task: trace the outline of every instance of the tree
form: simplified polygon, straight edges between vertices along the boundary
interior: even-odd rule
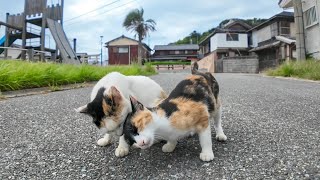
[[[143,15],[144,15],[144,11],[142,7],[141,9],[135,9],[128,13],[123,23],[123,27],[125,27],[128,31],[135,32],[138,37],[139,42],[138,53],[138,64],[142,65],[142,57],[141,59],[142,53],[142,41],[147,35],[149,31],[153,31],[157,30],[155,28],[156,23],[153,19],[149,19],[145,21]]]

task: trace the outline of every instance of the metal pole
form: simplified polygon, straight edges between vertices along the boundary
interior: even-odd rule
[[[103,36],[100,36],[100,41],[101,49],[100,56],[101,54],[100,61],[102,67],[102,40]]]

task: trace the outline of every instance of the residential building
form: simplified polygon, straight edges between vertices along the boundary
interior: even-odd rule
[[[302,8],[303,23],[301,25],[297,23],[297,27],[301,27],[301,32],[299,32],[304,34],[305,46],[306,54],[313,57],[317,59],[320,59],[320,25],[319,21],[320,17],[320,0],[301,0]],[[293,8],[294,6],[293,0],[280,0],[279,3],[280,7],[285,8]]]
[[[251,48],[250,52],[253,52],[257,54],[259,58],[259,69],[261,70],[279,65],[281,61],[288,60],[295,58],[296,47],[295,44],[295,31],[294,14],[291,12],[284,12],[286,11],[280,13],[273,16],[263,23],[249,30],[249,44]]]
[[[163,61],[182,60],[198,60],[198,54],[199,46],[196,44],[183,44],[181,45],[155,45],[154,47],[154,51],[155,51],[151,58],[151,61]]]
[[[228,57],[248,55],[248,35],[247,31],[252,28],[252,27],[241,20],[235,19],[231,20],[222,27],[216,28],[212,33],[199,43],[200,49],[200,53],[203,57],[213,53],[213,61],[224,57]]]
[[[132,62],[137,62],[138,56],[138,51],[139,41],[136,40],[123,35],[110,41],[105,43],[105,44],[108,49],[109,65],[126,65],[134,63]],[[143,60],[145,60],[149,59],[151,51],[151,48],[144,43],[143,42],[142,50],[142,54],[141,56]]]

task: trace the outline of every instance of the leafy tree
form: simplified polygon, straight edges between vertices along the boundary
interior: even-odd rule
[[[138,37],[139,44],[138,51],[138,64],[142,65],[142,41],[147,35],[149,31],[155,31],[156,29],[155,27],[156,23],[153,19],[149,19],[145,21],[143,15],[144,15],[144,11],[142,7],[141,9],[135,9],[128,13],[123,23],[123,27],[125,27],[128,31],[135,32]]]

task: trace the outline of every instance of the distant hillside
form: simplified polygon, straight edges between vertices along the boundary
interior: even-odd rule
[[[195,31],[191,32],[189,36],[186,36],[186,37],[175,42],[169,44],[188,44],[192,43],[193,44],[197,44],[207,37],[207,36],[215,30],[215,28],[212,28],[207,31],[202,33]],[[267,19],[254,18],[252,19],[245,19],[247,20],[242,19],[238,19],[236,20],[241,20],[245,22],[249,25],[253,27],[254,27],[266,21]],[[230,19],[226,19],[220,23],[218,27],[221,27],[228,22],[229,22]]]

